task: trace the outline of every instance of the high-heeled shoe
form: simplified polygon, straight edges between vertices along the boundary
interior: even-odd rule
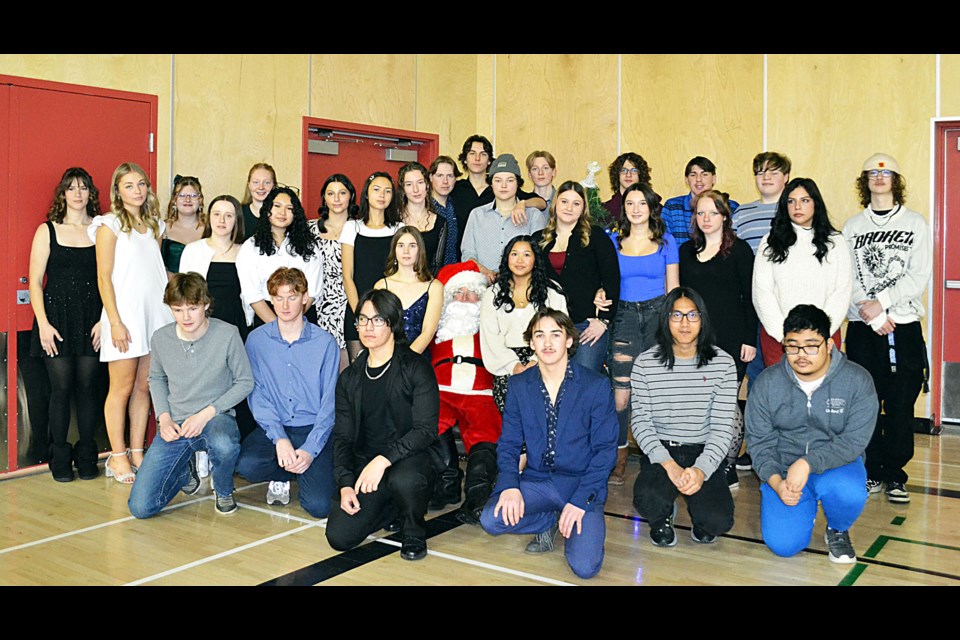
[[[104,466],[106,478],[114,478],[116,482],[123,484],[131,484],[135,481],[136,473],[133,471],[120,474],[114,471],[110,465],[110,459],[114,457],[126,456],[127,452],[126,451],[119,453],[111,453],[109,454]]]
[[[128,455],[129,455],[135,452],[138,452],[142,454],[146,451],[142,448],[134,448],[126,450]],[[133,465],[131,461],[131,468],[134,473],[138,473],[139,469],[139,465]]]

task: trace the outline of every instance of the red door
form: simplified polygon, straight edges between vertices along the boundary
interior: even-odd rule
[[[936,127],[935,198],[935,213],[931,216],[934,226],[934,247],[932,360],[931,364],[933,400],[932,409],[940,421],[960,423],[960,319],[960,252],[956,251],[960,244],[960,121],[938,123]]]
[[[17,456],[23,464],[37,463],[37,452],[44,451],[45,424],[29,425],[26,417],[36,412],[44,423],[45,413],[40,407],[43,383],[42,374],[23,351],[33,324],[33,311],[23,294],[26,290],[30,247],[37,226],[45,220],[54,190],[64,170],[72,166],[81,166],[88,170],[100,192],[102,209],[109,209],[110,179],[113,171],[121,162],[132,161],[141,165],[156,182],[156,156],[152,148],[157,119],[157,96],[139,94],[4,76],[0,76],[1,94],[0,123],[4,160],[0,160],[0,204],[7,227],[0,242],[3,257],[0,307],[7,339],[7,436],[8,470],[18,466]],[[30,457],[23,450],[24,432],[37,434]]]

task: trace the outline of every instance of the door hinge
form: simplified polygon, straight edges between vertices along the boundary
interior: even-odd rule
[[[149,153],[153,153],[154,151],[154,137],[155,135],[152,131],[149,135],[149,144],[148,142],[149,150],[148,148]]]

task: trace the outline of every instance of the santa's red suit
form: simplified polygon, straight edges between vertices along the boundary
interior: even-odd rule
[[[439,433],[443,433],[459,422],[461,435],[467,454],[476,442],[496,443],[501,433],[501,417],[492,398],[493,376],[481,365],[479,332],[472,335],[458,337],[431,345],[431,355],[440,390],[440,406]]]

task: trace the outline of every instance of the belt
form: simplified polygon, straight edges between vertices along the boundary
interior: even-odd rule
[[[472,364],[479,367],[484,366],[482,359],[471,356],[467,356],[457,355],[457,356],[440,360],[434,363],[434,367],[447,363],[459,364],[464,363]]]

